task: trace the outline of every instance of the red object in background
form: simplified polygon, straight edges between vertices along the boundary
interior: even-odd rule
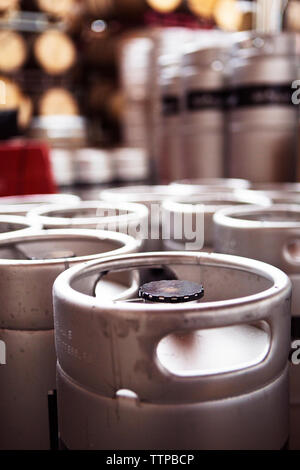
[[[49,194],[58,192],[53,176],[49,155],[49,149],[45,143],[34,141],[17,140],[13,141],[0,143],[0,196],[36,194]]]

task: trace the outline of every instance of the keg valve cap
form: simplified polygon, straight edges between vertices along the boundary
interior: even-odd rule
[[[155,281],[147,283],[141,286],[139,290],[139,297],[151,302],[170,303],[179,303],[195,301],[201,299],[204,294],[204,289],[202,285],[193,282],[181,280],[163,280],[159,281]]]

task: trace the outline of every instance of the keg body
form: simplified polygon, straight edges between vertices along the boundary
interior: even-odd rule
[[[183,55],[182,66],[183,110],[183,141],[182,148],[184,164],[186,168],[185,175],[190,178],[216,178],[224,176],[224,147],[225,140],[224,117],[224,69],[226,58],[226,51],[221,48],[210,48],[208,49],[195,49],[187,52]]]
[[[0,428],[0,446],[2,450],[41,450],[50,448],[47,398],[48,392],[56,388],[55,377],[56,356],[54,342],[52,296],[52,286],[57,275],[74,264],[104,256],[109,252],[124,253],[138,250],[138,244],[135,240],[122,234],[84,230],[37,231],[30,234],[11,237],[0,241],[0,289],[3,294],[0,315],[0,338],[6,349],[6,362],[0,368],[1,385],[0,402],[1,423]]]
[[[287,357],[290,339],[289,303],[290,285],[287,276],[277,269],[255,261],[221,255],[170,253],[154,253],[135,256],[108,258],[101,264],[92,263],[64,273],[55,281],[54,292],[55,329],[58,358],[57,375],[60,434],[65,446],[70,449],[257,449],[283,447],[288,437],[288,390]],[[127,270],[166,265],[181,277],[203,283],[206,290],[206,301],[200,303],[168,305],[139,302],[126,303],[118,302],[104,306],[100,300],[89,296],[88,277],[99,271]],[[256,343],[258,333],[262,340],[258,348],[250,346],[248,358],[243,357],[240,364],[232,365],[233,355],[228,363],[219,366],[223,356],[210,349],[210,361],[204,346],[201,354],[196,344],[204,334],[208,338],[207,346],[212,347],[208,336],[220,329],[220,337],[236,328],[251,328],[251,344]],[[64,349],[64,331],[72,331],[72,339],[67,340],[68,346],[88,355],[82,365]],[[79,285],[83,274],[86,285]],[[106,358],[98,367],[100,357]],[[82,318],[86,324],[82,330]],[[93,311],[93,318],[87,313]],[[261,301],[264,307],[258,308]]]
[[[216,213],[214,217],[215,241],[215,247],[217,252],[227,253],[257,259],[274,265],[286,272],[292,283],[293,290],[291,311],[292,315],[292,340],[300,339],[300,300],[299,296],[300,280],[300,269],[298,253],[298,245],[300,229],[300,213],[297,205],[274,205],[268,208],[229,208]],[[291,445],[295,448],[300,448],[300,430],[298,420],[300,397],[299,385],[300,381],[300,367],[292,363],[290,367],[291,383],[291,420],[292,424],[291,435]]]
[[[181,126],[182,124],[182,105],[180,67],[180,57],[176,56],[165,56],[160,59],[159,84],[160,96],[160,115],[158,119],[159,124],[157,127],[157,141],[158,173],[160,182],[168,183],[181,177],[186,174],[186,167],[183,157],[182,134]]]
[[[45,204],[71,204],[71,205],[80,201],[80,199],[78,196],[70,194],[45,194],[39,195],[33,194],[35,195],[19,196],[14,196],[4,197],[0,198],[0,213],[3,214],[20,215],[24,216],[32,209]]]
[[[271,204],[270,200],[263,195],[258,194],[244,190],[246,191],[233,193],[227,192],[204,193],[197,195],[192,195],[184,198],[165,201],[162,208],[163,216],[163,220],[170,220],[170,235],[169,239],[165,238],[164,243],[165,250],[175,251],[187,250],[196,251],[201,250],[208,251],[212,251],[214,247],[213,221],[213,217],[216,211],[229,206],[252,205],[267,206]],[[192,245],[193,240],[189,239],[192,232],[199,238],[199,231],[203,230],[203,246]],[[200,213],[203,215],[202,226],[201,225]],[[180,231],[179,224],[181,224],[182,228]],[[191,224],[191,230],[187,225]]]
[[[227,102],[228,106],[227,135],[227,176],[234,177],[247,178],[253,182],[275,182],[294,181],[296,173],[296,155],[298,110],[292,101],[292,83],[296,78],[296,66],[295,43],[293,35],[285,34],[275,35],[258,35],[254,32],[249,38],[238,44],[233,51],[233,58],[230,65],[229,82],[230,93]]]

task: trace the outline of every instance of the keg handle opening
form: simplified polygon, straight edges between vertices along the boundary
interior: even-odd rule
[[[282,254],[285,263],[287,263],[289,267],[299,268],[300,271],[300,238],[292,238],[284,244]]]

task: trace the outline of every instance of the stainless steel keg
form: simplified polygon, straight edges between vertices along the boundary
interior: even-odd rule
[[[113,163],[114,175],[114,179],[121,182],[135,182],[148,181],[150,174],[150,164],[149,157],[147,151],[143,148],[131,148],[122,147],[113,149],[111,156]]]
[[[100,199],[113,203],[124,201],[132,203],[132,202],[145,205],[149,209],[148,228],[149,237],[145,247],[145,251],[160,251],[163,247],[161,239],[161,205],[164,200],[178,196],[178,194],[186,194],[186,191],[180,190],[169,185],[141,185],[139,186],[133,186],[114,188],[103,190],[100,194]]]
[[[108,254],[121,254],[134,252],[139,249],[139,242],[125,235],[106,231],[78,230],[49,230],[20,235],[0,240],[0,288],[1,296],[0,319],[0,340],[5,343],[6,357],[5,364],[0,366],[0,413],[1,417],[0,428],[0,449],[5,450],[28,449],[50,449],[49,435],[47,393],[56,388],[55,375],[56,354],[54,344],[52,301],[52,286],[55,279],[61,272],[78,263],[104,257]],[[113,283],[117,280],[112,277],[106,282],[106,289],[101,291],[102,299],[109,297],[108,285],[110,280]],[[79,352],[74,349],[69,349],[65,342],[66,349],[76,360],[80,360]],[[130,277],[122,281],[124,286],[131,285]],[[66,341],[71,332],[66,330]]]
[[[39,195],[35,194],[34,195],[18,196],[0,197],[0,214],[26,215],[30,210],[41,205],[48,204],[73,204],[80,201],[80,198],[77,196],[69,194],[43,194]]]
[[[147,231],[148,209],[144,206],[140,204],[126,203],[109,203],[98,201],[83,201],[71,206],[59,205],[46,205],[32,210],[28,215],[28,219],[38,221],[45,229],[66,228],[82,228],[110,230],[132,234],[136,234],[136,238],[143,238]]]
[[[181,178],[185,175],[189,176],[186,165],[186,161],[184,157],[182,134],[182,89],[181,80],[180,51],[175,54],[163,56],[159,59],[159,79],[160,101],[159,99],[160,106],[159,115],[157,118],[157,171],[159,177],[159,181],[165,183]]]
[[[214,213],[222,208],[232,206],[236,206],[253,204],[263,206],[267,206],[271,204],[270,200],[266,196],[258,194],[254,192],[245,190],[241,194],[238,192],[221,192],[217,192],[210,194],[205,192],[183,198],[178,198],[164,202],[162,208],[162,218],[164,225],[169,224],[170,231],[164,230],[164,239],[163,241],[165,250],[184,250],[197,251],[201,249],[208,251],[213,250],[214,246],[213,227],[213,217]]]
[[[213,192],[232,192],[236,190],[249,189],[251,184],[249,181],[241,179],[215,178],[197,178],[195,179],[186,179],[175,181],[170,185],[176,187],[176,189],[186,193],[187,190],[190,193]]]
[[[38,222],[33,220],[29,220],[25,217],[14,215],[0,215],[0,241],[9,237],[16,235],[21,235],[32,232],[34,230],[41,228],[41,226]]]
[[[290,282],[287,276],[275,267],[256,261],[231,256],[202,253],[182,253],[158,253],[109,257],[100,262],[93,262],[70,269],[58,277],[54,285],[55,334],[58,360],[57,371],[58,401],[60,435],[65,447],[69,449],[267,449],[281,449],[288,439],[288,355],[290,344]],[[176,277],[173,281],[152,282],[139,288],[139,296],[123,302],[117,296],[107,303],[93,294],[96,275],[117,272],[129,273],[162,266],[168,267]]]
[[[295,204],[300,203],[300,183],[270,183],[268,184],[254,184],[251,186],[251,190],[258,194],[259,193],[263,194],[271,199],[274,204]]]
[[[228,107],[227,124],[227,176],[235,178],[247,178],[254,182],[269,182],[294,181],[296,176],[296,159],[298,115],[298,107],[292,104],[292,83],[297,77],[297,68],[295,38],[293,34],[283,33],[274,35],[254,32],[249,34],[248,38],[237,43],[233,49],[229,75],[229,83],[230,91],[227,102]]]
[[[215,235],[215,248],[217,252],[244,256],[269,263],[281,269],[289,275],[293,286],[292,307],[292,336],[295,340],[300,338],[300,265],[299,258],[300,220],[300,208],[296,205],[275,205],[268,208],[230,208],[219,211],[214,215]],[[295,448],[300,448],[300,366],[291,364],[291,445]]]
[[[225,79],[225,65],[228,59],[228,51],[226,47],[211,47],[205,49],[193,46],[187,49],[183,55],[182,62],[183,113],[183,136],[182,147],[186,177],[193,177],[212,178],[224,176],[225,122],[225,95],[224,91]]]

